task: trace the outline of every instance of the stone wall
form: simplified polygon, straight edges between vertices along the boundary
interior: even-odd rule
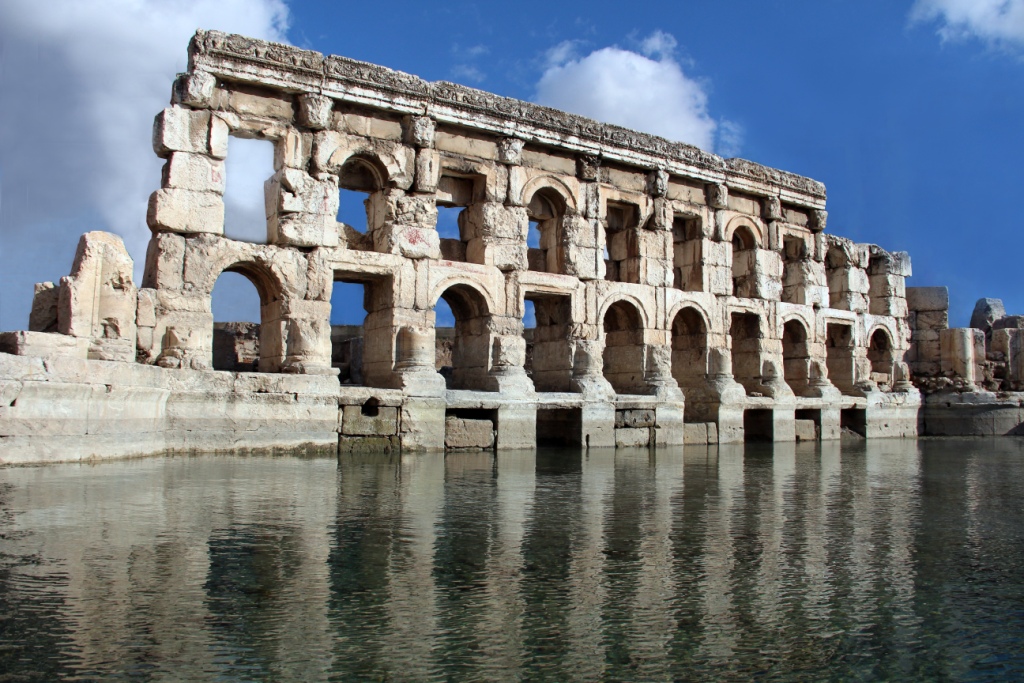
[[[743,440],[749,424],[775,440],[839,437],[843,411],[860,411],[871,435],[905,435],[916,430],[917,391],[908,381],[915,331],[907,300],[908,255],[826,234],[825,189],[820,182],[739,159],[724,159],[698,148],[449,83],[432,83],[378,66],[213,31],[198,31],[189,47],[189,70],[174,81],[170,105],[154,119],[153,151],[165,161],[160,187],[151,196],[146,219],[152,231],[141,288],[131,282],[131,260],[116,237],[98,233],[84,235],[69,278],[38,286],[29,332],[0,337],[0,349],[15,355],[96,359],[161,369],[160,378],[196,372],[218,386],[249,376],[309,376],[318,387],[333,386],[337,437],[343,451],[362,438],[390,448],[435,449],[452,442],[481,444],[489,420],[495,448],[531,447],[561,424],[573,431],[564,438],[591,448]],[[265,185],[266,239],[261,245],[227,239],[223,227],[226,162],[236,137],[269,140],[276,151]],[[260,324],[246,329],[215,326],[211,304],[213,286],[223,272],[239,273],[254,283],[260,298]],[[358,334],[330,326],[332,290],[338,281],[363,285],[366,316]],[[361,194],[366,212],[350,225],[337,219],[341,191]],[[441,237],[437,229],[439,208],[457,213],[458,235]],[[456,318],[450,333],[435,329],[435,307],[443,298]],[[388,402],[354,412],[351,390]],[[523,323],[527,302],[533,304],[537,326],[528,332]]]

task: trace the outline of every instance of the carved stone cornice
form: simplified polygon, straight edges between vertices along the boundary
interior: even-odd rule
[[[409,74],[373,64],[223,32],[199,30],[189,46],[189,71],[206,71],[226,80],[272,85],[290,93],[318,92],[342,101],[350,101],[405,114],[429,115],[438,121],[519,137],[529,142],[557,147],[573,153],[592,154],[645,169],[663,168],[672,173],[708,182],[723,183],[757,194],[781,196],[787,202],[812,208],[825,207],[825,185],[815,180],[740,159],[726,159],[689,145],[516,99],[501,96],[449,82],[429,82]]]

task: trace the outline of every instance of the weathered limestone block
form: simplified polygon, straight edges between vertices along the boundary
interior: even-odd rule
[[[205,71],[197,70],[189,73],[178,74],[172,90],[172,103],[200,109],[210,108],[216,85],[216,77]]]
[[[970,328],[956,328],[940,331],[941,357],[941,366],[944,373],[961,378],[969,385],[974,385],[983,378],[983,371],[980,364],[985,360],[985,333],[981,330]]]
[[[341,433],[346,435],[361,436],[390,436],[398,433],[398,407],[379,407],[375,406],[368,410],[365,406],[347,405],[342,408],[342,416]]]
[[[417,151],[415,165],[415,171],[414,190],[419,193],[431,193],[436,192],[440,178],[441,163],[440,154],[431,148],[422,148]]]
[[[167,157],[173,152],[186,152],[205,155],[211,153],[210,143],[211,115],[210,111],[195,111],[179,106],[172,106],[164,110],[155,117],[153,131],[153,149],[159,157]]]
[[[390,190],[371,195],[369,202],[372,225],[371,229],[375,251],[398,254],[415,259],[440,257],[440,239],[436,231],[437,213],[436,201],[432,195],[408,195],[400,190]]]
[[[103,359],[133,361],[135,355],[137,291],[132,279],[133,262],[119,236],[102,232],[91,232],[82,235],[70,275],[61,280],[58,310],[58,331],[63,334],[91,339],[97,348],[90,356]],[[113,340],[123,340],[123,345]]]
[[[982,298],[977,301],[973,310],[970,325],[971,328],[982,330],[986,335],[990,333],[994,322],[1006,316],[1006,312],[1002,300],[990,298]]]
[[[143,287],[165,290],[180,290],[183,283],[184,260],[186,247],[186,238],[180,234],[162,232],[152,235],[147,250],[145,268],[143,278]]]
[[[279,171],[286,168],[303,170],[307,168],[312,150],[313,134],[306,132],[302,132],[295,129],[288,129],[282,138],[274,144],[274,170]]]
[[[298,123],[314,130],[329,128],[333,106],[333,99],[323,95],[312,93],[306,93],[299,96]]]
[[[29,320],[29,330],[35,332],[56,332],[58,327],[58,314],[60,289],[53,282],[35,283],[33,300]]]
[[[615,446],[621,448],[638,448],[650,446],[651,428],[615,428]]]
[[[44,359],[51,359],[60,357],[86,359],[89,353],[90,339],[75,337],[53,332],[17,331],[0,333],[0,352],[14,355],[38,357]]]
[[[493,447],[495,442],[494,425],[490,420],[467,419],[449,416],[445,420],[445,447],[449,449],[489,449]]]
[[[313,172],[338,174],[347,161],[355,157],[371,159],[385,176],[382,180],[386,187],[393,187],[403,190],[410,190],[414,179],[416,154],[413,149],[401,143],[388,140],[374,139],[327,130],[318,132],[314,137],[311,160]]]
[[[222,235],[224,227],[224,204],[222,195],[217,192],[201,192],[176,188],[166,188],[155,191],[150,197],[147,213],[147,222],[152,231],[166,231],[189,234],[194,233],[205,233]]]
[[[789,303],[825,307],[829,307],[829,293],[825,264],[808,258],[794,261],[788,261],[784,265],[782,300]]]
[[[524,140],[516,138],[507,137],[500,140],[498,146],[498,158],[502,163],[510,165],[520,165],[522,162],[522,154],[525,142]]]
[[[909,309],[918,312],[948,311],[949,303],[948,288],[944,287],[906,287],[905,291]]]
[[[405,120],[406,139],[408,143],[421,148],[433,148],[436,129],[436,123],[432,118],[425,116],[408,116]]]
[[[210,192],[223,195],[225,188],[224,160],[215,159],[203,154],[197,154],[185,152],[171,152],[162,170],[162,187],[167,188],[174,188],[199,192]]]
[[[338,181],[336,176],[329,174],[318,174],[315,178],[298,169],[284,168],[266,182],[268,234],[270,242],[284,246],[313,247],[319,246],[330,247],[338,246],[340,240],[339,227],[336,219],[339,203]]]

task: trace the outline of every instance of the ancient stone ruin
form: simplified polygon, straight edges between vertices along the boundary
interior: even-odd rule
[[[37,286],[28,331],[0,334],[0,463],[104,457],[162,451],[269,447],[353,450],[516,449],[547,443],[602,447],[778,440],[916,436],[926,422],[911,370],[929,378],[948,371],[976,390],[978,339],[972,330],[948,330],[945,290],[906,289],[910,257],[826,233],[825,187],[819,182],[740,159],[724,159],[691,146],[445,82],[432,83],[382,67],[221,32],[199,31],[189,46],[189,69],[174,82],[170,106],[155,117],[153,149],[165,161],[160,188],[151,195],[147,218],[152,234],[141,285],[132,282],[133,263],[119,238],[102,232],[83,235],[70,276]],[[276,154],[266,182],[266,242],[241,242],[224,237],[225,161],[236,138],[271,140]],[[260,292],[260,324],[213,321],[210,292],[223,272],[242,273]],[[336,282],[361,283],[366,314],[363,326],[331,329],[331,293]],[[366,223],[354,226],[337,220],[341,191],[363,193]],[[1020,363],[1019,339],[1015,328],[991,341]],[[435,329],[435,307],[442,298],[456,316],[454,329]],[[458,213],[455,234],[439,234],[438,210]],[[523,327],[527,304],[535,311],[536,327]]]

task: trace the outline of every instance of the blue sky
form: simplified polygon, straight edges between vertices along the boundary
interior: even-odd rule
[[[975,298],[1002,297],[1009,312],[1024,313],[1024,297],[1017,286],[1017,261],[1024,242],[1018,205],[1024,189],[1024,136],[1019,133],[1024,114],[1024,0],[803,1],[591,3],[390,2],[382,12],[380,3],[183,0],[156,8],[157,0],[56,0],[45,14],[27,0],[10,0],[0,8],[0,180],[0,329],[25,328],[32,283],[67,274],[78,232],[106,228],[122,234],[140,264],[148,235],[144,221],[144,197],[158,185],[159,167],[148,147],[151,116],[164,105],[172,74],[183,67],[187,35],[197,26],[250,33],[389,66],[433,80],[452,80],[508,96],[544,102],[695,142],[722,154],[739,156],[818,179],[828,187],[829,232],[912,254],[915,286],[949,285],[953,324],[966,325]],[[81,110],[102,117],[102,101],[125,102],[115,135],[81,124]],[[53,5],[90,8],[74,21],[53,20]],[[91,21],[107,32],[97,39]],[[109,70],[115,78],[97,75],[96,68]]]

